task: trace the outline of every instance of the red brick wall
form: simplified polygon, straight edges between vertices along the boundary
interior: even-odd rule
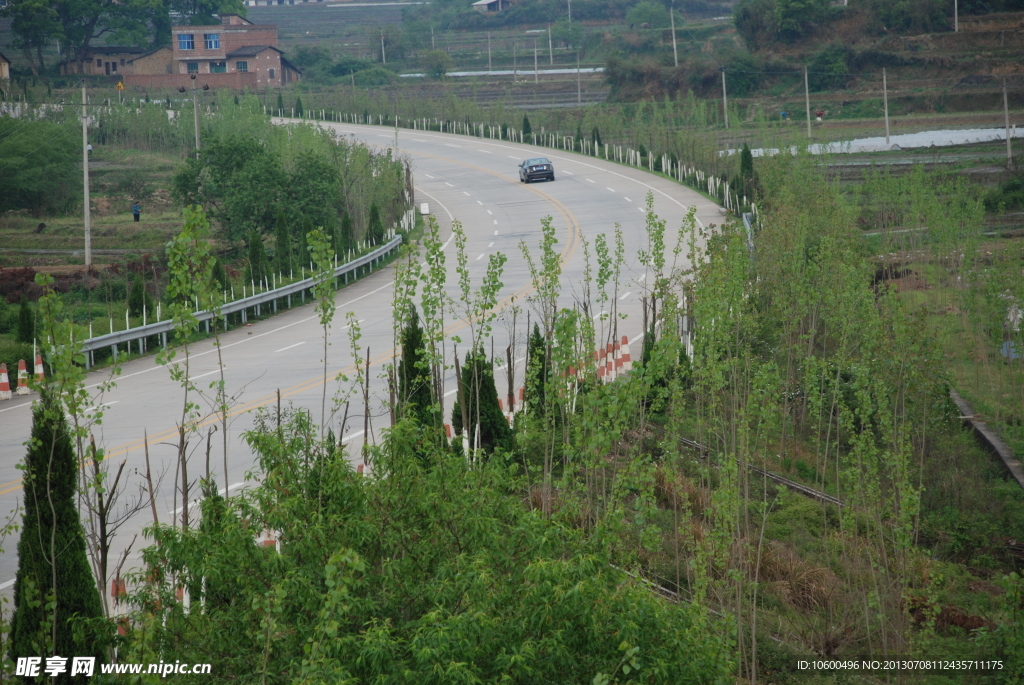
[[[195,81],[199,89],[206,83],[212,88],[230,88],[239,90],[246,89],[254,90],[258,88],[265,88],[267,84],[258,84],[256,74],[248,73],[231,72],[222,74],[200,74]],[[186,74],[162,75],[125,75],[125,82],[127,86],[139,86],[145,88],[173,88],[184,87],[190,91],[192,87],[192,79]]]

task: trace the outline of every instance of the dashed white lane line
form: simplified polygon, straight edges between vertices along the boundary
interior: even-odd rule
[[[493,215],[493,212],[490,210],[486,210],[489,215]]]
[[[449,143],[445,143],[445,145],[449,147],[460,148],[463,146]]]
[[[478,205],[481,205],[482,207],[483,203],[481,201],[477,200]]]
[[[301,345],[306,343],[303,341],[285,347],[274,351],[277,353],[285,351]]]
[[[629,198],[624,196],[624,199],[629,202],[631,202],[633,201]]]
[[[353,438],[358,437],[364,434],[365,430],[360,430],[349,434],[342,437],[342,441],[349,440]]]
[[[622,295],[619,299],[620,301],[624,300],[631,295],[631,292],[628,291]]]
[[[595,181],[592,181],[594,180],[588,178],[587,180],[586,178],[587,181],[591,183],[595,183]]]
[[[509,155],[508,158],[516,160],[520,158],[518,157]]]
[[[478,149],[478,153],[479,152],[487,154],[491,154],[491,152],[486,150]]]
[[[450,187],[454,187],[451,183],[447,182],[445,182],[446,185]]]
[[[498,223],[498,221],[497,220],[493,220],[494,225],[497,225]]]
[[[615,192],[616,192],[615,190],[609,187],[606,187],[606,191],[607,190],[614,193]]]
[[[603,311],[593,317],[596,320],[601,318],[607,315],[608,313],[607,311]]]
[[[211,371],[196,376],[192,376],[188,379],[191,381],[194,380],[218,373],[220,369]]]
[[[638,207],[638,210],[641,212],[645,212],[645,209],[642,207]]]
[[[456,388],[444,393],[444,397],[447,397],[451,395],[456,393],[458,390],[458,388]],[[7,584],[3,585],[5,586],[0,586],[0,589],[7,586]],[[13,584],[14,581],[10,581],[10,584]]]
[[[428,141],[420,139],[410,139],[417,142],[421,142],[425,143],[428,142]]]
[[[463,191],[463,194],[467,196],[470,196],[470,193],[466,192],[468,191]]]
[[[482,253],[477,257],[476,261],[478,261],[484,257],[485,255],[486,254]]]
[[[92,412],[98,409],[111,406],[111,405],[119,403],[118,399],[89,407],[84,410],[85,413]]]
[[[495,230],[494,233],[495,236],[499,235],[499,231],[497,230]]]
[[[488,248],[490,248],[494,246],[494,242],[492,241],[490,242],[489,243]]]
[[[426,178],[431,178],[431,179],[435,178],[435,177],[429,174],[425,173],[424,172],[424,176],[428,177]]]
[[[561,173],[568,175],[574,175],[573,172],[563,170]]]
[[[226,495],[229,491],[240,487],[244,485],[243,481],[238,483],[232,484],[225,489],[223,488],[219,491],[222,496]],[[174,510],[167,512],[173,516],[177,516],[182,511],[183,507],[179,507]],[[188,505],[190,509],[200,503],[201,499],[196,499],[191,501]],[[0,586],[1,590],[3,586]]]

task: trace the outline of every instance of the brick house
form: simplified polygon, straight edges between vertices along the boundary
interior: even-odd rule
[[[173,26],[169,65],[165,64],[163,69],[149,65],[142,65],[126,75],[126,85],[158,87],[191,87],[192,77],[211,88],[223,87],[254,90],[279,87],[301,79],[301,71],[287,60],[278,46],[277,26],[271,25],[257,25],[236,14],[223,14],[219,25],[199,26]],[[167,57],[153,59],[154,64]]]
[[[125,75],[164,75],[173,73],[172,51],[170,46],[165,45],[128,60],[122,71]]]
[[[10,79],[10,67],[11,63],[9,59],[5,57],[1,52],[0,55],[0,80],[5,80]]]
[[[90,47],[86,52],[81,63],[82,73],[89,75],[97,75],[116,76],[126,73],[127,63],[146,52],[143,48],[123,46],[102,46],[100,47]],[[77,67],[77,63],[70,65],[64,64],[61,68],[62,73],[69,74],[68,67]]]

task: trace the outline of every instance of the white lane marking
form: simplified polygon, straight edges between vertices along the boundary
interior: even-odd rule
[[[646,271],[644,274],[642,274],[639,280],[642,282],[646,281],[647,275]]]
[[[493,212],[490,210],[486,210],[489,215],[493,215]]]
[[[494,233],[495,236],[499,235],[499,231],[497,230],[495,230]]]
[[[594,180],[588,178],[587,180],[586,178],[587,181],[591,183],[595,183],[595,181],[592,181]]]
[[[16,579],[12,579],[12,580],[5,582],[2,584],[0,584],[0,590],[6,589],[14,584]]]
[[[494,225],[497,225],[498,223],[498,221],[497,220],[493,220]]]
[[[360,429],[359,431],[349,434],[343,437],[341,441],[349,440],[356,437],[363,435],[365,431]]]
[[[638,210],[641,212],[645,212],[645,209],[641,207],[638,207]]]
[[[607,190],[614,193],[615,192],[616,192],[615,190],[609,187],[606,187]]]
[[[463,146],[449,143],[445,143],[445,145],[449,147],[460,148]]]
[[[571,176],[572,175],[574,175],[573,172],[562,170],[564,171],[560,172]]]
[[[477,203],[482,206],[484,204],[481,201],[477,200]]]
[[[478,149],[478,152],[481,152],[487,154],[491,154],[491,152],[486,150]]]
[[[597,315],[593,317],[596,320],[608,314],[608,312],[606,311],[602,311]]]
[[[518,157],[517,157],[509,155],[508,158],[516,160],[520,158]]]
[[[447,397],[451,395],[456,393],[458,391],[458,387],[449,391],[444,394],[444,397]],[[13,583],[13,581],[10,582]],[[3,586],[6,587],[6,586],[7,585]]]
[[[410,140],[413,140],[417,142],[424,142],[422,143],[428,142],[428,141],[420,139],[414,139],[414,138]]]
[[[629,198],[624,196],[624,199],[629,202],[631,202],[633,201]]]
[[[451,183],[447,182],[444,183],[450,187],[454,187]]]
[[[277,353],[285,351],[301,345],[306,343],[303,341],[274,351]]]
[[[621,301],[625,299],[631,295],[631,292],[628,291],[622,295],[619,299]]]
[[[431,179],[435,178],[435,177],[431,175],[424,172],[424,174],[427,178],[431,178]]]
[[[486,255],[483,253],[481,253],[477,258],[475,261],[478,261]]]
[[[492,240],[490,243],[489,241],[488,248],[489,248],[493,247],[494,243]]]
[[[470,196],[470,193],[466,192],[468,191],[463,191],[463,194],[467,196]]]
[[[240,482],[229,485],[227,489],[221,488],[219,492],[223,497],[229,490],[235,489],[244,485],[244,482]],[[182,511],[183,507],[179,507],[172,511],[168,511],[169,515],[176,516]],[[190,502],[188,506],[190,509],[200,503],[201,499],[195,499]]]
[[[189,379],[190,381],[205,377],[219,372],[219,369],[211,371],[195,376],[191,376]]]

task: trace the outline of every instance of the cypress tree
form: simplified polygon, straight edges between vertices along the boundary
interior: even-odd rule
[[[493,374],[492,362],[479,350],[468,353],[462,373],[462,396],[467,405],[468,426],[462,426],[461,407],[458,401],[454,403],[452,417],[453,431],[460,435],[465,427],[470,447],[474,445],[478,420],[480,432],[480,446],[486,454],[491,454],[497,448],[512,450],[513,434],[498,402],[498,396]]]
[[[301,97],[297,97],[295,107],[295,116],[301,118],[304,112]]]
[[[400,334],[402,354],[398,369],[398,413],[400,417],[413,417],[423,424],[432,423],[430,408],[433,403],[424,345],[423,330],[420,324],[415,306],[410,308],[410,318]]]
[[[269,266],[264,246],[259,232],[254,228],[250,234],[248,241],[246,280],[252,283],[262,283],[269,271]]]
[[[21,533],[17,548],[18,566],[14,588],[14,612],[11,624],[9,655],[13,659],[34,656],[94,656],[102,663],[109,635],[97,586],[86,555],[86,545],[76,505],[77,462],[62,408],[44,387],[33,409],[32,439],[23,465],[24,507]],[[70,678],[69,671],[54,679],[58,683],[85,682],[83,677]]]
[[[217,257],[214,256],[211,273],[211,277],[213,289],[221,293],[230,292],[231,285],[230,280],[222,263]]]
[[[280,274],[285,275],[291,272],[292,266],[292,258],[293,254],[290,231],[285,213],[283,207],[279,207],[277,213],[275,231],[275,270]]]
[[[144,306],[148,314],[153,314],[153,306],[152,299],[146,290],[144,278],[140,272],[134,276],[129,293],[128,304],[129,312],[131,316],[142,316]]]
[[[298,246],[297,255],[297,260],[300,268],[310,268],[310,258],[308,248],[308,242],[307,238],[308,234],[314,230],[314,226],[309,218],[304,216],[302,220],[299,238],[297,242]]]
[[[34,338],[34,314],[27,298],[24,294],[21,299],[19,313],[17,334],[16,338],[17,342],[28,343],[32,343]]]
[[[376,203],[372,203],[370,208],[368,226],[368,235],[373,245],[378,245],[383,241],[384,235],[384,230],[380,210]]]
[[[277,100],[277,107],[279,114],[283,112],[284,108],[283,98],[281,93],[278,93]]]
[[[343,212],[340,227],[340,247],[344,255],[349,250],[354,249],[355,245],[353,226],[351,216],[347,210]]]
[[[598,148],[602,146],[602,141],[598,127],[595,126],[592,131],[592,141],[594,145],[595,149],[595,155]]]
[[[532,134],[532,127],[527,115],[523,115],[522,131],[524,136]]]
[[[538,325],[535,323],[527,344],[527,365],[525,385],[525,401],[527,410],[534,415],[541,416],[545,413],[545,388],[548,376],[546,345]]]

